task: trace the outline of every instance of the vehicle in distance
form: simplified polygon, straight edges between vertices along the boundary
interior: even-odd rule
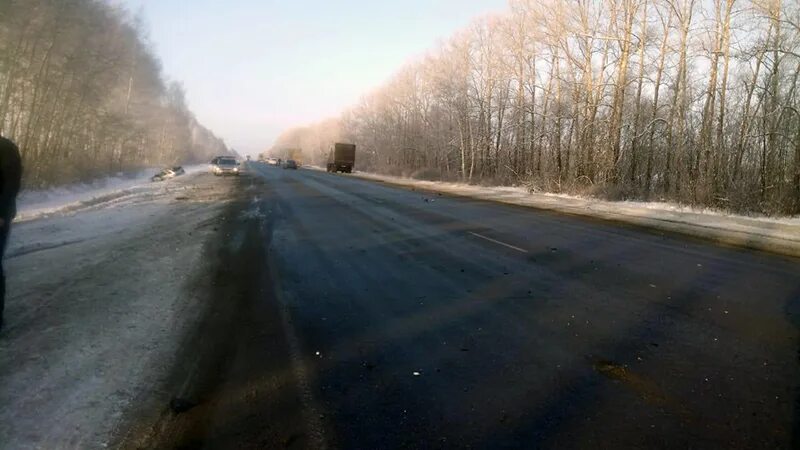
[[[174,167],[162,169],[162,170],[151,178],[151,181],[155,182],[160,181],[164,181],[171,178],[185,174],[185,170],[180,166],[172,166]]]
[[[286,160],[283,166],[284,169],[291,169],[296,170],[298,167],[296,161],[289,159],[291,160]]]
[[[218,157],[211,161],[211,169],[212,173],[216,176],[230,175],[234,175],[238,176],[240,172],[239,164],[235,158],[231,157]]]
[[[329,153],[327,167],[327,172],[340,172],[351,173],[354,165],[356,147],[354,144],[340,143],[335,143],[331,148]]]
[[[268,165],[276,166],[279,165],[279,160],[276,158],[269,157],[266,161]]]

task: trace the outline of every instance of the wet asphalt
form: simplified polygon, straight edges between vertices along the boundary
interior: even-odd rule
[[[230,205],[218,239],[208,247],[209,269],[199,279],[210,306],[196,333],[187,338],[168,387],[201,405],[187,413],[167,415],[141,446],[239,448],[790,448],[799,446],[800,260],[715,245],[671,235],[529,209],[402,188],[311,170],[284,170],[252,162],[239,182],[240,197]]]

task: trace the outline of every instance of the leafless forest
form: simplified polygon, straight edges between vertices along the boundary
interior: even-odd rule
[[[663,200],[711,206],[732,211],[777,214],[800,214],[800,24],[800,3],[796,0],[512,0],[506,13],[479,19],[424,57],[404,66],[390,81],[334,120],[286,131],[277,142],[277,149],[301,148],[308,159],[320,159],[331,140],[348,139],[359,145],[358,168],[425,178],[459,179],[475,183],[525,184],[532,190],[597,195],[605,198]]]
[[[179,83],[165,81],[159,64],[143,37],[140,23],[127,13],[100,0],[0,0],[0,133],[16,141],[21,150],[25,172],[24,183],[27,187],[40,187],[91,178],[105,174],[143,167],[199,160],[225,151],[224,143],[201,125],[187,108],[182,87]]]

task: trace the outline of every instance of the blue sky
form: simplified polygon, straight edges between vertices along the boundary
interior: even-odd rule
[[[387,79],[406,62],[420,56],[480,15],[505,10],[507,0],[406,0],[389,2],[373,0],[119,0],[134,12],[141,11],[155,51],[162,61],[166,77],[184,82],[189,103],[199,120],[241,153],[255,153],[268,147],[281,131],[293,125],[301,125],[335,115]]]

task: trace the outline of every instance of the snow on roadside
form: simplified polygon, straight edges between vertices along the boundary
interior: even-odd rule
[[[213,236],[234,185],[208,177],[188,175],[166,183],[151,183],[171,194],[176,190],[190,198],[180,201],[173,195],[146,196],[121,208],[91,208],[76,214],[57,214],[44,219],[22,223],[13,230],[6,257],[8,284],[5,324],[0,341],[0,445],[1,449],[106,448],[123,418],[123,413],[145,401],[161,404],[163,393],[156,390],[169,375],[171,363],[185,334],[195,327],[204,305],[194,283],[207,261],[204,245]]]
[[[800,226],[800,216],[792,217],[772,217],[760,215],[749,216],[734,214],[711,208],[697,207],[666,202],[652,202],[627,200],[621,201],[611,201],[588,197],[565,194],[549,193],[531,193],[525,187],[507,186],[478,186],[459,183],[412,180],[418,186],[434,190],[438,187],[445,187],[456,190],[460,189],[468,193],[476,188],[486,192],[526,199],[536,198],[551,201],[559,201],[579,203],[589,208],[601,208],[609,210],[617,210],[622,212],[626,209],[634,208],[667,213],[682,213],[724,217],[728,218],[758,221],[768,223]],[[371,174],[358,173],[360,175],[375,176]],[[404,184],[406,179],[399,178]],[[398,177],[389,177],[393,179]]]
[[[800,217],[785,217],[743,216],[708,209],[696,208],[661,202],[622,201],[618,202],[561,194],[543,193],[530,193],[525,187],[482,186],[460,183],[418,180],[356,171],[352,176],[364,179],[462,196],[555,211],[559,212],[620,222],[707,239],[715,242],[796,256],[800,256]]]
[[[129,174],[120,173],[85,183],[79,183],[50,189],[25,191],[21,192],[17,202],[17,222],[27,221],[47,216],[66,214],[91,207],[106,206],[112,206],[127,202],[137,197],[157,192],[170,185],[172,179],[164,182],[151,182],[150,178],[161,169],[144,169],[135,173]],[[187,175],[198,173],[207,169],[206,163],[183,167]]]
[[[516,186],[489,186],[473,185],[464,183],[422,180],[404,177],[384,175],[360,171],[356,171],[352,174],[360,178],[371,179],[411,186],[418,186],[424,189],[435,190],[439,188],[445,188],[452,191],[460,191],[467,195],[478,190],[488,193],[493,193],[511,197],[512,196],[526,199],[531,198],[539,198],[556,200],[575,201],[596,205],[602,205],[609,208],[618,207],[630,207],[657,211],[698,214],[737,218],[790,225],[800,225],[800,216],[788,217],[774,217],[759,215],[739,215],[711,208],[697,207],[666,202],[659,202],[633,201],[629,200],[621,201],[611,201],[583,196],[543,192],[539,193],[531,193],[527,188]],[[319,171],[325,171],[322,167],[308,165],[304,168]]]

